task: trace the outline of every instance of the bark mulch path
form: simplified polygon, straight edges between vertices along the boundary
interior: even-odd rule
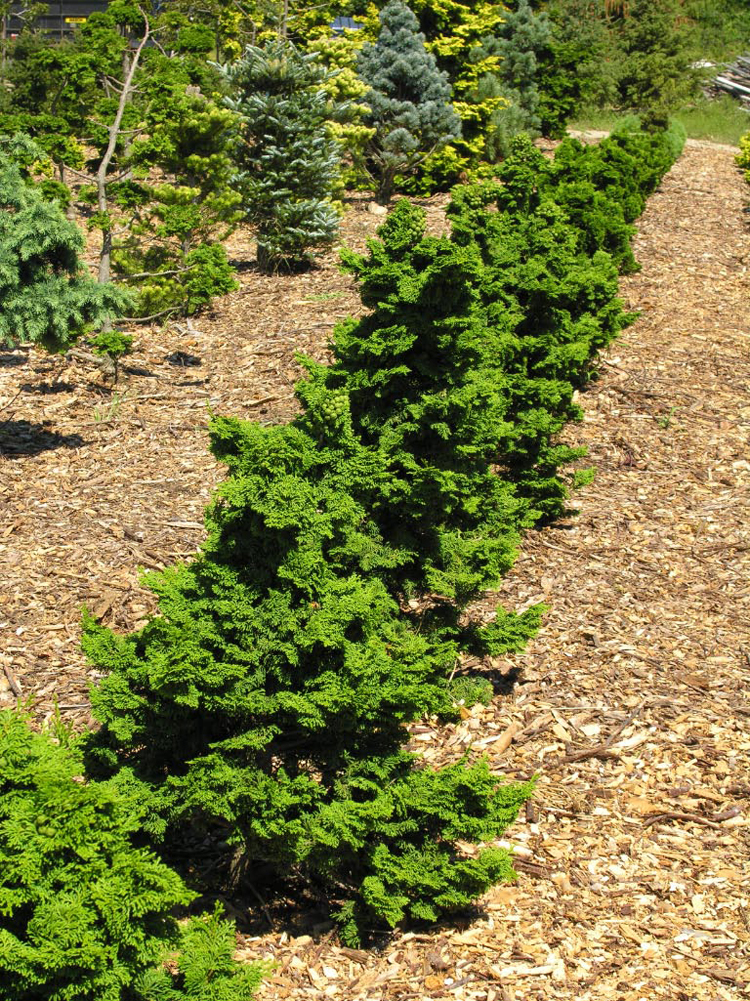
[[[587,416],[569,437],[587,445],[598,478],[579,495],[580,516],[530,536],[499,597],[510,608],[545,600],[551,607],[541,634],[523,655],[491,664],[499,693],[491,707],[472,710],[460,724],[438,730],[425,723],[414,728],[414,743],[432,763],[453,760],[470,746],[511,778],[539,774],[536,798],[507,835],[516,852],[519,882],[491,891],[475,918],[425,934],[397,934],[374,953],[341,948],[327,925],[300,934],[258,921],[256,933],[243,936],[241,955],[274,959],[277,967],[260,992],[263,999],[575,1001],[736,1001],[750,991],[750,623],[750,454],[750,290],[746,276],[750,240],[743,208],[750,195],[726,147],[691,142],[641,219],[636,251],[644,270],[621,284],[629,306],[643,313],[603,360],[601,377],[581,398]],[[207,408],[276,422],[293,411],[294,350],[323,357],[330,323],[358,307],[352,284],[338,274],[332,257],[310,275],[275,279],[244,271],[242,288],[193,329],[144,332],[117,397],[101,387],[92,371],[21,350],[0,355],[0,580],[0,700],[33,693],[40,720],[52,712],[56,696],[64,715],[86,724],[88,671],[79,650],[78,610],[84,601],[116,629],[131,629],[154,607],[134,568],[159,567],[193,552],[201,539],[201,511],[221,472],[204,448]],[[345,239],[357,245],[380,221],[356,201],[347,216]]]

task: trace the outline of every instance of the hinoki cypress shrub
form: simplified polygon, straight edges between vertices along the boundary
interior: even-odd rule
[[[527,143],[524,155],[524,165],[538,196],[545,195],[555,201],[564,211],[570,223],[578,230],[578,249],[590,256],[599,250],[607,251],[621,272],[628,273],[638,269],[631,247],[631,241],[635,231],[632,224],[642,213],[647,199],[682,150],[685,132],[673,125],[668,131],[652,133],[626,129],[612,134],[596,145],[586,146],[575,139],[567,138],[558,148],[552,161],[547,160]],[[512,180],[516,167],[503,164],[497,175],[503,181]],[[523,149],[521,137],[515,150]]]
[[[355,442],[344,398],[330,396],[317,405],[316,419],[336,447],[326,448],[298,427],[263,428],[251,423],[226,419],[213,421],[213,450],[231,469],[208,514],[208,540],[197,560],[149,578],[160,599],[160,614],[137,634],[120,638],[88,619],[84,646],[91,660],[109,674],[92,694],[94,711],[104,728],[89,739],[89,767],[104,774],[129,769],[149,807],[148,830],[168,841],[187,823],[230,836],[251,875],[269,867],[306,876],[338,901],[345,940],[357,941],[357,928],[393,925],[404,917],[432,920],[463,906],[510,870],[507,857],[491,849],[466,859],[455,842],[499,837],[530,790],[528,786],[500,785],[482,762],[434,771],[401,749],[408,738],[405,724],[423,714],[452,711],[445,678],[456,661],[456,644],[415,631],[381,580],[402,555],[384,542],[350,485],[383,476],[380,456]]]
[[[409,557],[393,570],[395,593],[432,592],[464,602],[468,596],[497,583],[515,560],[518,516],[512,486],[494,475],[490,468],[499,437],[510,430],[505,423],[507,388],[501,362],[510,349],[510,333],[493,332],[497,366],[492,373],[483,372],[480,364],[490,332],[476,293],[482,264],[474,251],[457,247],[446,238],[424,237],[424,212],[402,199],[379,232],[381,241],[370,241],[368,257],[344,254],[346,265],[359,279],[362,302],[372,310],[363,319],[338,325],[331,344],[334,360],[331,366],[307,364],[312,382],[298,391],[307,405],[319,385],[346,398],[355,436],[382,457],[388,473],[375,483],[361,485],[366,505],[384,538]]]
[[[525,501],[530,522],[554,518],[565,512],[569,490],[564,468],[585,453],[560,442],[558,435],[569,421],[580,419],[580,409],[574,401],[574,391],[586,384],[596,353],[607,345],[631,319],[623,310],[618,295],[617,270],[608,255],[599,251],[591,258],[578,249],[578,232],[551,198],[538,198],[532,175],[525,176],[522,143],[516,142],[518,156],[506,162],[507,186],[492,184],[457,190],[449,212],[453,222],[453,239],[461,245],[478,247],[485,265],[481,293],[491,317],[504,328],[511,317],[514,340],[505,367],[509,398],[506,416],[512,430],[498,444],[495,461],[514,488],[517,498]]]
[[[81,757],[69,734],[60,728],[57,738],[32,732],[21,714],[6,709],[0,712],[0,1001],[177,1001],[184,998],[249,1001],[263,974],[259,967],[241,967],[232,961],[234,926],[216,914],[179,927],[173,916],[174,907],[187,905],[194,897],[179,876],[136,842],[143,810],[127,781],[84,782]],[[173,960],[171,968],[160,965],[167,959]]]
[[[482,761],[432,770],[404,750],[409,722],[425,714],[449,715],[453,703],[445,680],[469,642],[484,653],[520,646],[538,623],[538,609],[519,617],[502,612],[488,629],[467,625],[458,617],[480,590],[493,585],[512,562],[519,528],[561,511],[560,469],[575,453],[554,438],[576,412],[572,390],[586,381],[592,357],[626,322],[616,295],[616,268],[605,252],[587,256],[580,221],[532,149],[521,144],[504,168],[504,185],[468,190],[454,209],[454,239],[425,238],[423,213],[404,202],[398,205],[365,256],[345,255],[371,313],[336,329],[330,369],[308,362],[308,377],[297,389],[304,410],[290,426],[270,428],[227,418],[212,421],[212,449],[230,470],[207,514],[208,539],[196,560],[149,577],[161,610],[140,632],[121,638],[87,618],[84,649],[106,676],[91,696],[102,729],[88,739],[88,765],[94,774],[123,776],[147,808],[145,828],[168,849],[186,827],[215,833],[237,847],[238,867],[256,880],[269,871],[300,875],[335,901],[344,941],[357,943],[365,932],[406,919],[435,920],[466,905],[491,884],[510,875],[509,858],[494,848],[463,856],[460,841],[494,841],[511,821],[531,787],[500,784]],[[412,594],[419,598],[414,616],[400,604]]]
[[[505,370],[511,395],[506,417],[514,430],[500,444],[496,460],[515,487],[517,497],[527,499],[532,520],[555,518],[564,512],[568,489],[562,474],[565,466],[584,453],[560,443],[557,436],[567,422],[581,416],[572,394],[587,383],[596,355],[634,318],[624,312],[617,296],[617,269],[628,271],[637,268],[630,245],[632,223],[683,146],[680,134],[673,130],[667,133],[622,132],[591,148],[569,139],[560,146],[552,163],[545,159],[524,136],[514,139],[511,155],[499,168],[500,182],[456,188],[448,212],[452,222],[452,239],[463,247],[476,247],[486,268],[479,288],[488,312],[506,331],[510,314],[516,349],[506,360]],[[581,482],[582,472],[572,478]]]

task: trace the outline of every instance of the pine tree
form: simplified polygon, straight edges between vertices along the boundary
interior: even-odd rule
[[[104,324],[127,309],[128,296],[110,286],[100,285],[88,274],[83,260],[84,238],[76,226],[66,218],[58,203],[46,201],[39,189],[6,153],[0,152],[0,344],[12,346],[22,341],[33,341],[51,351],[63,351],[86,331]]]
[[[696,94],[699,79],[698,72],[690,67],[693,59],[689,37],[680,22],[681,8],[680,0],[634,0],[628,6],[628,16],[624,18],[619,35],[624,57],[622,74],[619,81],[621,99],[625,106],[644,113],[653,128],[665,128],[669,112],[679,106],[680,102]]]
[[[376,130],[368,148],[369,167],[378,184],[377,198],[385,204],[391,197],[397,175],[410,173],[427,156],[460,134],[460,120],[450,105],[451,89],[446,74],[438,69],[434,56],[426,50],[424,39],[415,16],[402,0],[391,0],[380,13],[380,31],[376,42],[363,47],[358,63],[358,72],[369,88],[365,98],[372,112],[365,122]]]
[[[510,152],[510,142],[514,135],[523,132],[532,136],[540,135],[541,121],[538,112],[540,97],[537,82],[538,58],[550,42],[550,29],[545,13],[535,15],[527,0],[519,0],[515,10],[507,13],[496,34],[483,40],[483,44],[471,56],[478,61],[494,55],[500,63],[496,72],[481,77],[473,96],[480,101],[490,97],[504,97],[506,106],[499,107],[492,113],[487,129],[487,154],[492,159],[504,158]]]
[[[338,214],[332,200],[339,170],[340,148],[328,131],[329,108],[327,96],[321,87],[327,75],[313,54],[303,54],[290,42],[279,38],[266,43],[263,48],[249,46],[240,60],[224,69],[232,94],[225,103],[240,116],[240,140],[234,156],[239,169],[236,182],[242,194],[245,217],[257,227],[258,263],[264,271],[293,268],[309,262],[309,251],[332,244],[338,230]]]

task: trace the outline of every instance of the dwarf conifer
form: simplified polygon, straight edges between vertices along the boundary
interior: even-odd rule
[[[331,245],[337,233],[339,216],[332,200],[340,163],[340,147],[328,131],[329,99],[322,86],[327,74],[313,53],[304,54],[286,39],[274,39],[259,47],[248,46],[241,59],[224,69],[231,92],[225,103],[240,116],[240,135],[234,158],[239,170],[235,181],[242,195],[245,217],[257,228],[258,262],[265,271],[296,267],[307,262],[312,249]]]
[[[66,218],[59,204],[46,200],[39,189],[6,154],[0,152],[0,344],[13,345],[23,341],[32,341],[51,351],[63,351],[86,331],[101,325],[125,311],[128,297],[108,285],[100,285],[88,274],[83,260],[84,238],[76,226]]]
[[[451,87],[446,74],[438,69],[435,58],[425,47],[425,40],[415,16],[402,0],[391,0],[380,13],[380,31],[376,43],[364,45],[358,60],[358,72],[369,88],[364,99],[372,109],[365,122],[376,130],[368,146],[369,167],[378,184],[377,198],[386,203],[392,195],[396,175],[409,173],[429,154],[460,134],[460,120],[450,105]]]
[[[495,34],[484,39],[483,44],[471,54],[477,62],[494,56],[499,64],[496,70],[480,78],[473,96],[480,101],[489,97],[501,97],[506,100],[493,111],[486,129],[487,156],[496,160],[508,156],[513,135],[523,132],[533,137],[541,133],[541,120],[538,113],[540,97],[537,81],[538,56],[549,45],[550,29],[545,13],[534,14],[527,0],[519,0],[516,9],[505,14],[503,23],[496,28]]]
[[[186,905],[195,896],[176,874],[150,852],[136,845],[143,809],[128,781],[84,782],[80,752],[70,734],[59,726],[56,735],[33,733],[20,713],[0,711],[0,1001],[177,1001],[181,999],[249,1001],[263,971],[258,967],[241,967],[232,960],[234,928],[217,914],[195,919],[181,930],[173,917],[175,907]],[[160,964],[172,959],[171,970]]]
[[[490,468],[502,437],[511,431],[507,423],[508,389],[502,362],[511,351],[511,328],[490,330],[478,294],[482,263],[472,249],[460,248],[446,238],[425,237],[425,213],[405,200],[399,201],[365,257],[345,252],[344,263],[359,279],[362,301],[372,311],[362,319],[341,324],[334,333],[332,366],[309,366],[312,380],[347,395],[354,434],[387,463],[388,476],[369,487],[366,504],[385,539],[409,556],[392,571],[396,592],[431,592],[464,602],[479,590],[495,585],[515,560],[518,525],[522,520],[511,484],[494,475]],[[303,384],[299,390],[304,404],[309,399],[310,389]],[[483,366],[482,359],[492,356],[492,365]]]
[[[424,714],[452,712],[446,679],[457,658],[456,642],[413,629],[382,580],[403,556],[384,542],[353,484],[373,483],[388,473],[377,451],[357,443],[345,393],[318,392],[308,411],[321,432],[315,439],[297,426],[269,428],[225,418],[213,423],[213,450],[231,469],[208,514],[208,540],[197,560],[149,578],[160,600],[160,614],[138,633],[121,638],[88,619],[84,628],[87,655],[108,675],[92,694],[94,711],[104,728],[89,739],[89,766],[106,774],[130,768],[149,807],[148,828],[157,837],[173,838],[186,823],[230,835],[251,873],[270,867],[310,878],[340,902],[343,933],[353,942],[363,921],[372,926],[393,925],[404,917],[432,919],[463,906],[509,870],[507,858],[491,851],[469,861],[456,847],[456,841],[499,836],[530,789],[499,785],[482,764],[432,771],[403,750],[408,722]]]

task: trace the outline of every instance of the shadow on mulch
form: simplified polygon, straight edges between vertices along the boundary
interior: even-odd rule
[[[187,877],[189,884],[201,894],[190,906],[190,912],[198,914],[212,909],[216,901],[220,902],[229,916],[236,921],[238,931],[245,936],[258,937],[270,932],[274,935],[286,934],[292,938],[309,934],[316,943],[324,943],[336,935],[337,929],[333,914],[346,900],[331,900],[326,892],[298,874],[283,875],[270,866],[250,867],[233,888],[227,886],[228,856],[220,860],[217,855],[214,864],[201,872],[201,856],[191,858],[191,871]],[[464,908],[436,923],[409,922],[405,926],[416,932],[428,930],[439,933],[466,929],[478,920],[487,917],[487,910],[479,903]],[[383,928],[366,931],[363,947],[377,951],[385,947],[395,934],[392,930]],[[180,863],[167,854],[166,861],[180,869]]]
[[[63,434],[45,429],[44,425],[24,420],[8,420],[0,424],[0,454],[10,458],[38,455],[42,452],[59,448],[78,448],[85,444],[85,440],[80,434]]]
[[[23,355],[11,353],[0,353],[0,368],[9,368],[22,366],[28,363],[29,360],[27,355],[23,354]]]
[[[179,367],[196,367],[202,365],[202,361],[200,357],[181,350],[177,350],[165,356],[165,361],[174,366]]]
[[[64,382],[52,382],[30,383],[26,382],[19,386],[20,390],[25,393],[29,393],[45,395],[55,394],[63,392],[70,392],[75,388],[72,383]]]

